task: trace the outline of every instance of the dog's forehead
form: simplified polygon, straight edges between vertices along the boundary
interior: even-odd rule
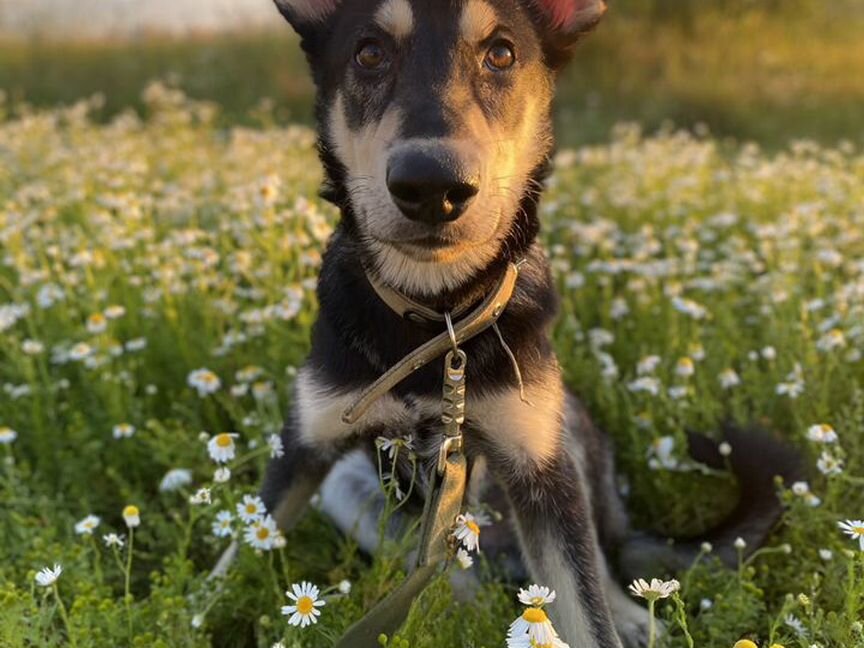
[[[365,0],[345,0],[336,12],[337,20],[348,26],[356,26],[359,21],[372,22],[398,39],[420,32],[430,34],[454,34],[465,39],[483,38],[498,25],[526,24],[527,12],[521,0],[379,0],[372,2]]]

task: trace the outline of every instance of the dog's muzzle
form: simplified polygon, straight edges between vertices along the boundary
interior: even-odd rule
[[[463,214],[480,191],[480,165],[476,157],[470,153],[458,151],[449,146],[424,144],[400,147],[393,152],[388,160],[387,177],[387,186],[394,203],[407,219],[435,226],[455,221]]]

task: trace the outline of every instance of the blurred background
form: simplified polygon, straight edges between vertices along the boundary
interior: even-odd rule
[[[707,128],[717,136],[756,141],[769,149],[783,146],[792,139],[811,138],[827,144],[864,138],[864,0],[612,0],[608,20],[582,46],[576,62],[564,78],[559,105],[560,136],[567,145],[606,140],[611,126],[621,120],[639,122],[650,131],[669,123],[690,128]],[[272,101],[277,122],[311,120],[311,89],[291,31],[267,0],[0,0],[0,88],[11,111],[21,110],[23,105],[46,106],[70,103],[97,93],[104,96],[103,119],[129,107],[142,111],[141,92],[150,79],[170,80],[193,97],[217,102],[226,124],[249,122],[263,102]]]

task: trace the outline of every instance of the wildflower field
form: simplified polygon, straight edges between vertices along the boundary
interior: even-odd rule
[[[374,559],[363,555],[314,509],[288,537],[281,537],[255,496],[265,463],[281,449],[276,438],[316,312],[316,274],[336,213],[316,197],[319,174],[311,129],[276,126],[262,113],[259,126],[220,128],[216,109],[158,84],[146,90],[147,120],[126,112],[101,125],[89,118],[93,103],[0,116],[0,540],[0,647],[268,647],[325,648],[404,577],[412,538],[388,543]],[[661,132],[650,137],[625,124],[604,144],[560,152],[544,205],[544,235],[558,279],[563,309],[554,338],[569,382],[615,439],[623,488],[637,527],[671,535],[693,535],[724,516],[738,495],[729,474],[697,470],[687,458],[685,429],[715,434],[723,421],[754,422],[780,433],[806,457],[809,479],[780,490],[789,510],[767,546],[732,570],[721,567],[707,547],[690,571],[642,576],[679,579],[680,591],[653,604],[666,629],[656,646],[726,648],[745,638],[760,646],[847,648],[864,646],[864,150],[851,143],[828,149],[802,140],[769,155],[754,145],[721,145],[706,133]],[[449,579],[443,576],[420,598],[400,636],[381,641],[400,648],[503,647],[510,623],[522,612],[516,595],[523,583],[507,583],[479,553],[472,568],[482,583],[473,602],[454,603]],[[234,537],[241,543],[238,560],[225,579],[207,580],[208,573]],[[559,598],[546,607],[550,620],[568,602]]]

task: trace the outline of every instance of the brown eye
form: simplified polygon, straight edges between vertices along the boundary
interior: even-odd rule
[[[516,56],[512,45],[504,41],[499,41],[492,45],[488,51],[485,58],[485,64],[491,71],[503,71],[512,67],[516,61]]]
[[[387,59],[386,53],[383,47],[377,41],[364,41],[359,47],[355,55],[355,60],[358,66],[366,70],[376,70],[382,67],[386,63]]]

